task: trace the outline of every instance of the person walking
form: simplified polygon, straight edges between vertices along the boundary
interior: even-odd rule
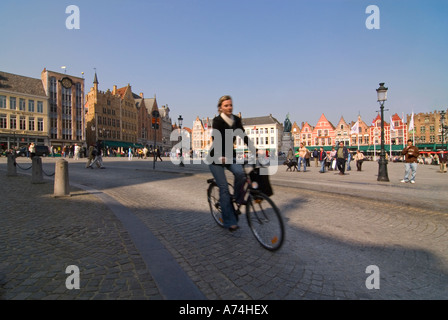
[[[318,156],[317,154],[316,160],[317,158],[319,162],[320,160],[321,168],[320,173],[324,173],[325,171],[325,167],[327,156],[326,152],[324,151],[323,147],[320,147],[320,151],[318,151]]]
[[[225,95],[218,100],[218,113],[220,114],[213,119],[212,145],[207,157],[207,163],[219,189],[220,199],[220,204],[222,212],[223,225],[231,231],[235,231],[239,228],[237,219],[231,197],[225,171],[227,169],[234,175],[234,197],[237,202],[242,203],[245,199],[241,199],[244,195],[242,192],[245,180],[245,175],[242,164],[236,163],[233,161],[236,157],[236,152],[233,146],[237,136],[243,139],[244,143],[249,146],[251,143],[244,131],[241,118],[233,114],[233,101],[231,96]],[[248,149],[255,151],[255,146]]]
[[[348,151],[343,142],[340,142],[339,145],[338,149],[336,151],[336,165],[339,171],[340,176],[345,174],[345,168],[346,162],[348,158]]]
[[[362,164],[364,160],[364,156],[362,152],[359,150],[358,149],[354,157],[355,162],[357,169],[357,171],[362,171]]]
[[[414,146],[412,141],[410,138],[407,142],[407,147],[406,147],[402,150],[402,154],[405,158],[405,175],[403,180],[401,180],[402,183],[406,183],[408,182],[415,183],[415,179],[418,163],[419,151],[418,147]]]
[[[130,146],[128,149],[128,160],[132,160],[133,156],[132,148]]]
[[[315,148],[312,155],[314,159],[315,165],[315,167],[318,167],[319,166],[318,162],[319,162],[318,156],[319,158],[319,152],[317,148]]]
[[[74,158],[75,160],[79,160],[80,146],[79,147],[76,143],[74,146]]]
[[[34,142],[31,142],[30,146],[29,147],[29,156],[31,160],[35,155],[35,146]]]
[[[307,149],[304,145],[304,143],[301,143],[300,147],[297,154],[298,154],[299,159],[298,160],[298,172],[300,172],[301,168],[301,163],[303,163],[303,172],[306,172],[306,161]]]
[[[443,150],[439,152],[441,153],[440,154],[438,158],[439,159],[440,171],[440,172],[445,173],[447,172],[447,162],[448,156],[447,151]]]

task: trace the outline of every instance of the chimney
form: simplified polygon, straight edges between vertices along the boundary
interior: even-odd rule
[[[144,95],[141,91],[140,96],[143,100],[144,96]]]
[[[112,94],[115,95],[117,90],[117,86],[115,85],[114,84]]]

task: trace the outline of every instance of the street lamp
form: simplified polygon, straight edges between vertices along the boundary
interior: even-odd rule
[[[182,125],[183,119],[181,115],[179,115],[178,122],[181,136],[181,140],[180,157],[180,162],[179,166],[182,167],[184,167],[184,164],[182,160],[183,158],[182,141]]]
[[[384,83],[380,83],[380,88],[376,89],[377,93],[378,101],[380,103],[381,115],[381,147],[380,158],[379,162],[378,181],[382,181],[389,182],[388,174],[387,170],[387,166],[388,160],[387,162],[385,155],[384,140],[384,103],[387,99],[387,92],[388,88],[384,87]]]
[[[154,129],[154,139],[153,156],[154,156],[153,161],[153,169],[155,169],[155,163],[157,158],[156,151],[156,137],[157,131],[155,131],[159,129],[160,120],[159,119],[160,115],[158,111],[156,110],[155,109],[152,113],[153,118],[152,119],[152,125]]]

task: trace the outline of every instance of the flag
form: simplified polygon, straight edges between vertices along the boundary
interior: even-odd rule
[[[409,126],[409,131],[413,131],[414,129],[414,113],[412,112],[411,118]]]
[[[390,125],[391,131],[396,131],[394,123],[392,119],[392,117],[390,117]]]
[[[352,126],[351,130],[351,134],[358,134],[359,132],[359,121],[358,121]]]

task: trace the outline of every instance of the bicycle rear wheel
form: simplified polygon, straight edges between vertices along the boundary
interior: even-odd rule
[[[246,207],[246,213],[248,224],[257,241],[265,248],[271,251],[277,250],[282,246],[284,239],[284,224],[279,210],[271,199],[263,193],[256,191],[251,191],[250,197]]]

